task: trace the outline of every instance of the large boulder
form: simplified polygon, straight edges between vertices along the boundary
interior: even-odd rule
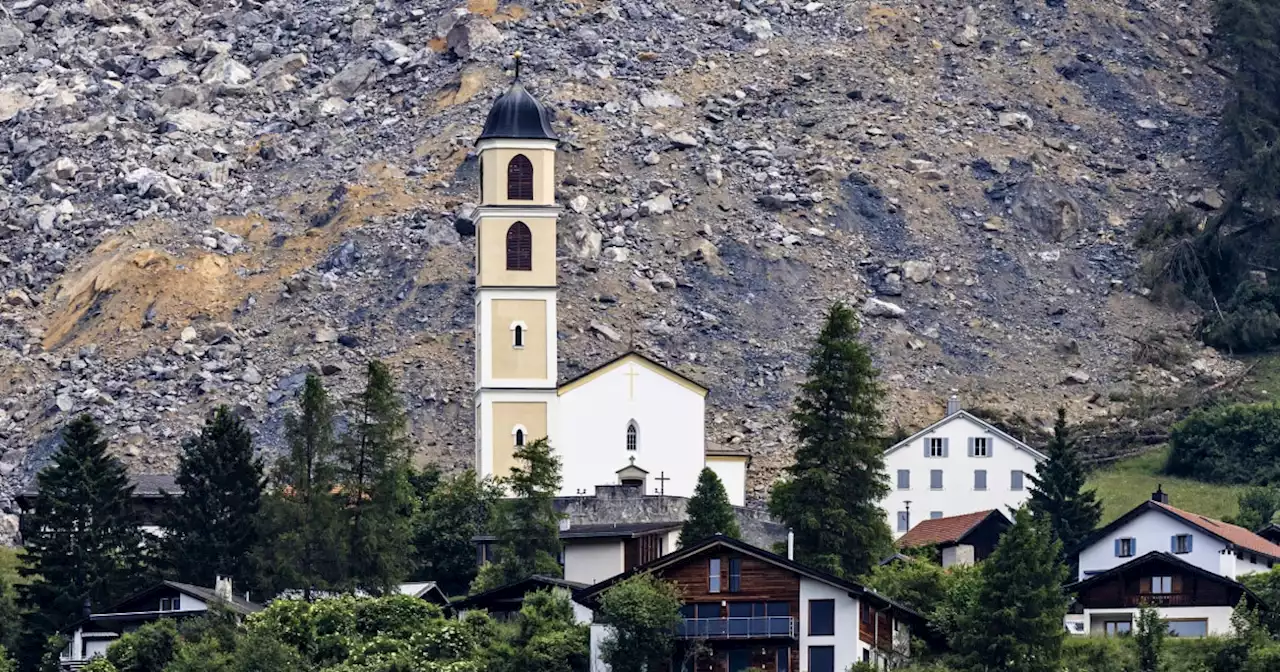
[[[1048,240],[1060,243],[1072,232],[1080,227],[1083,215],[1081,206],[1061,185],[1036,177],[1023,182],[1013,189],[1010,198],[1010,218],[1021,227],[1035,231]]]
[[[500,43],[503,39],[501,32],[483,16],[469,14],[457,20],[448,33],[446,40],[449,48],[458,58],[469,59],[476,58],[478,51],[484,47]]]

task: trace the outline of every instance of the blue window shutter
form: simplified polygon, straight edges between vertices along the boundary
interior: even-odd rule
[[[1114,554],[1117,558],[1121,556],[1121,540],[1117,538],[1114,542]]]
[[[987,457],[994,457],[994,446],[996,442],[994,436],[987,436]]]
[[[943,457],[945,458],[949,457],[949,438],[942,438],[943,452]]]
[[[931,438],[926,437],[923,442],[923,454],[925,458],[931,457]]]
[[[1170,543],[1170,553],[1177,553],[1177,535],[1172,535]]]
[[[973,437],[969,437],[967,442],[968,444],[968,457],[974,457],[975,453],[975,441]]]
[[[1192,552],[1193,546],[1193,535],[1187,535],[1187,551],[1188,553]]]

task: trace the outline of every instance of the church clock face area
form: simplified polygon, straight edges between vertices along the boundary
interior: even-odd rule
[[[482,475],[506,476],[515,464],[514,452],[521,446],[546,436],[561,460],[563,496],[592,495],[597,486],[628,485],[648,495],[692,496],[700,471],[708,465],[722,476],[734,504],[744,504],[746,456],[709,456],[705,436],[705,386],[639,353],[626,352],[567,382],[557,380],[557,304],[556,227],[561,210],[555,200],[555,167],[558,141],[547,110],[518,79],[494,102],[476,145],[480,166],[480,204],[476,213],[476,470]]]

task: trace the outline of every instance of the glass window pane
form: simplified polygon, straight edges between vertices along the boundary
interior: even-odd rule
[[[777,672],[789,672],[790,666],[790,648],[779,648],[776,655],[776,668]]]
[[[1207,628],[1207,620],[1188,620],[1186,621],[1171,621],[1167,622],[1170,636],[1178,637],[1205,637],[1208,635]]]
[[[727,652],[727,662],[728,672],[743,672],[749,667],[750,661],[750,650],[731,650]]]
[[[741,559],[737,558],[729,559],[729,592],[737,592],[740,590],[741,568]]]
[[[827,636],[835,634],[834,621],[834,600],[809,600],[809,636]]]
[[[811,646],[809,649],[809,663],[808,672],[835,672],[834,667],[834,647],[830,646]]]
[[[732,602],[728,604],[728,613],[730,618],[750,618],[753,614],[753,603],[745,602]]]
[[[767,615],[772,616],[789,616],[790,614],[788,602],[769,602],[767,605]]]
[[[721,579],[721,562],[719,558],[710,558],[708,565],[709,567],[708,572],[709,586],[708,590],[712,593],[719,593],[721,589],[720,587]]]
[[[719,604],[715,603],[702,603],[696,605],[696,613],[698,618],[719,618],[721,615],[721,608]]]

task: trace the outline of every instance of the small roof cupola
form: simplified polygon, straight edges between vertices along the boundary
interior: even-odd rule
[[[477,140],[498,139],[559,140],[552,128],[548,111],[534,96],[527,91],[519,81],[520,55],[516,54],[516,71],[515,80],[507,91],[495,101],[488,115],[482,133]]]

